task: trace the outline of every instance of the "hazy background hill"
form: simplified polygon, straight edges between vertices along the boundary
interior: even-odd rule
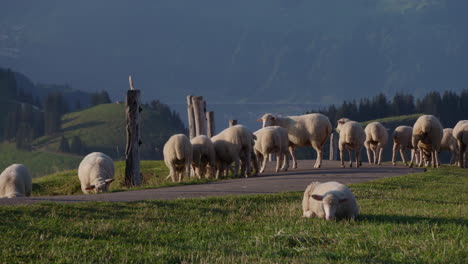
[[[75,88],[93,92],[106,89],[114,99],[122,98],[127,87],[127,74],[134,74],[136,84],[148,98],[158,98],[167,103],[183,103],[187,94],[203,94],[212,103],[227,102],[305,103],[326,104],[383,91],[389,94],[399,91],[406,91],[418,96],[429,90],[450,90],[459,91],[468,86],[468,1],[464,0],[262,0],[255,1],[245,0],[232,1],[222,0],[142,0],[138,1],[122,0],[79,1],[65,0],[18,0],[2,2],[0,12],[0,65],[22,72],[39,83],[66,83]]]

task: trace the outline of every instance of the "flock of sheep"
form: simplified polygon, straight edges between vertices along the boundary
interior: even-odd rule
[[[282,117],[269,114],[263,115],[258,121],[263,123],[263,128],[255,132],[242,125],[237,125],[227,128],[211,138],[201,135],[190,140],[183,134],[172,135],[163,148],[164,161],[170,172],[168,176],[174,182],[181,182],[185,176],[210,177],[224,177],[230,170],[234,176],[249,176],[264,172],[269,155],[276,155],[276,172],[289,169],[288,149],[292,159],[292,167],[297,169],[297,162],[294,152],[294,147],[312,146],[318,154],[314,168],[321,168],[324,146],[332,131],[332,125],[326,116],[316,113],[297,116]],[[452,153],[451,164],[457,163],[461,167],[465,167],[467,163],[466,147],[468,143],[468,120],[459,121],[453,129],[448,128],[444,129],[438,119],[431,115],[423,115],[418,118],[413,127],[405,126],[398,126],[393,133],[393,152],[392,163],[396,166],[396,155],[399,149],[404,164],[408,165],[404,152],[412,149],[410,168],[416,161],[420,166],[440,167],[438,155],[439,151],[448,150]],[[352,150],[354,152],[356,168],[362,164],[360,154],[362,147],[366,147],[369,163],[381,164],[383,150],[389,139],[387,129],[379,122],[370,123],[364,128],[358,122],[343,118],[338,120],[336,130],[339,134],[338,144],[341,166],[344,167],[344,151],[348,151],[350,160],[349,167],[353,167]],[[338,218],[355,218],[359,211],[354,195],[346,186],[336,182],[319,183],[314,181],[305,189],[303,200],[303,217]],[[93,152],[85,157],[79,165],[78,174],[83,194],[107,192],[110,183],[114,181],[114,163],[111,158],[101,152]],[[0,197],[13,197],[30,196],[32,189],[32,179],[26,167],[20,164],[13,164],[5,169],[0,175]]]

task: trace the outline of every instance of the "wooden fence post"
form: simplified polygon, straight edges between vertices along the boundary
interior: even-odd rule
[[[188,113],[189,137],[191,139],[195,137],[196,136],[195,121],[194,113],[193,100],[192,101],[193,96],[189,95],[187,97],[187,109]]]
[[[206,113],[207,125],[207,136],[211,138],[211,137],[215,135],[215,127],[214,112],[212,111],[210,111]]]
[[[192,96],[192,101],[194,112],[195,126],[196,136],[202,135],[206,135],[207,133],[206,124],[206,120],[205,109],[202,96]]]
[[[237,120],[229,120],[229,127],[230,127],[234,126],[238,124]]]
[[[127,91],[126,106],[126,133],[127,137],[126,144],[126,156],[125,179],[125,185],[128,187],[141,185],[140,168],[140,157],[139,146],[141,145],[140,134],[140,113],[142,109],[140,105],[140,90],[135,90],[131,76],[129,78],[130,90]]]
[[[336,133],[335,132],[331,132],[333,133],[330,136],[330,147],[329,160],[337,160],[338,158],[338,137]]]

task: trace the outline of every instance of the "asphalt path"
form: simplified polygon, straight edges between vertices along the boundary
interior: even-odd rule
[[[317,181],[321,182],[332,181],[336,181],[346,184],[365,182],[377,179],[398,176],[410,173],[418,172],[422,172],[424,169],[414,168],[410,168],[403,166],[394,166],[387,164],[381,166],[364,164],[359,168],[340,168],[338,161],[324,161],[321,169],[313,169],[314,160],[302,160],[298,162],[298,169],[291,169],[285,172],[274,173],[274,164],[270,161],[264,174],[255,177],[224,180],[203,184],[189,185],[132,191],[128,191],[88,195],[48,196],[33,197],[7,198],[0,199],[0,205],[11,205],[30,204],[44,202],[52,202],[67,203],[97,201],[110,202],[127,202],[149,200],[171,200],[175,199],[232,195],[264,194],[293,191],[303,191],[310,182]]]

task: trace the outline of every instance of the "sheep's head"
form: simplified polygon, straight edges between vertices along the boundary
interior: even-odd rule
[[[340,130],[342,126],[343,125],[348,122],[351,121],[350,119],[346,118],[342,118],[337,121],[337,126],[336,130],[339,134],[340,132]]]
[[[267,113],[268,114],[264,114],[261,118],[256,121],[261,122],[263,122],[262,128],[269,126],[274,126],[276,121],[276,117],[271,114]]]
[[[339,204],[347,201],[347,199],[340,199],[335,195],[331,194],[321,195],[312,194],[314,195],[311,195],[313,199],[320,201],[322,201],[322,207],[325,213],[325,219],[328,220],[334,219],[337,208]]]
[[[109,191],[108,190],[108,188],[110,184],[111,183],[116,179],[105,179],[107,180],[97,182],[96,184],[88,186],[86,189],[87,190],[94,190],[95,193],[100,193]]]

